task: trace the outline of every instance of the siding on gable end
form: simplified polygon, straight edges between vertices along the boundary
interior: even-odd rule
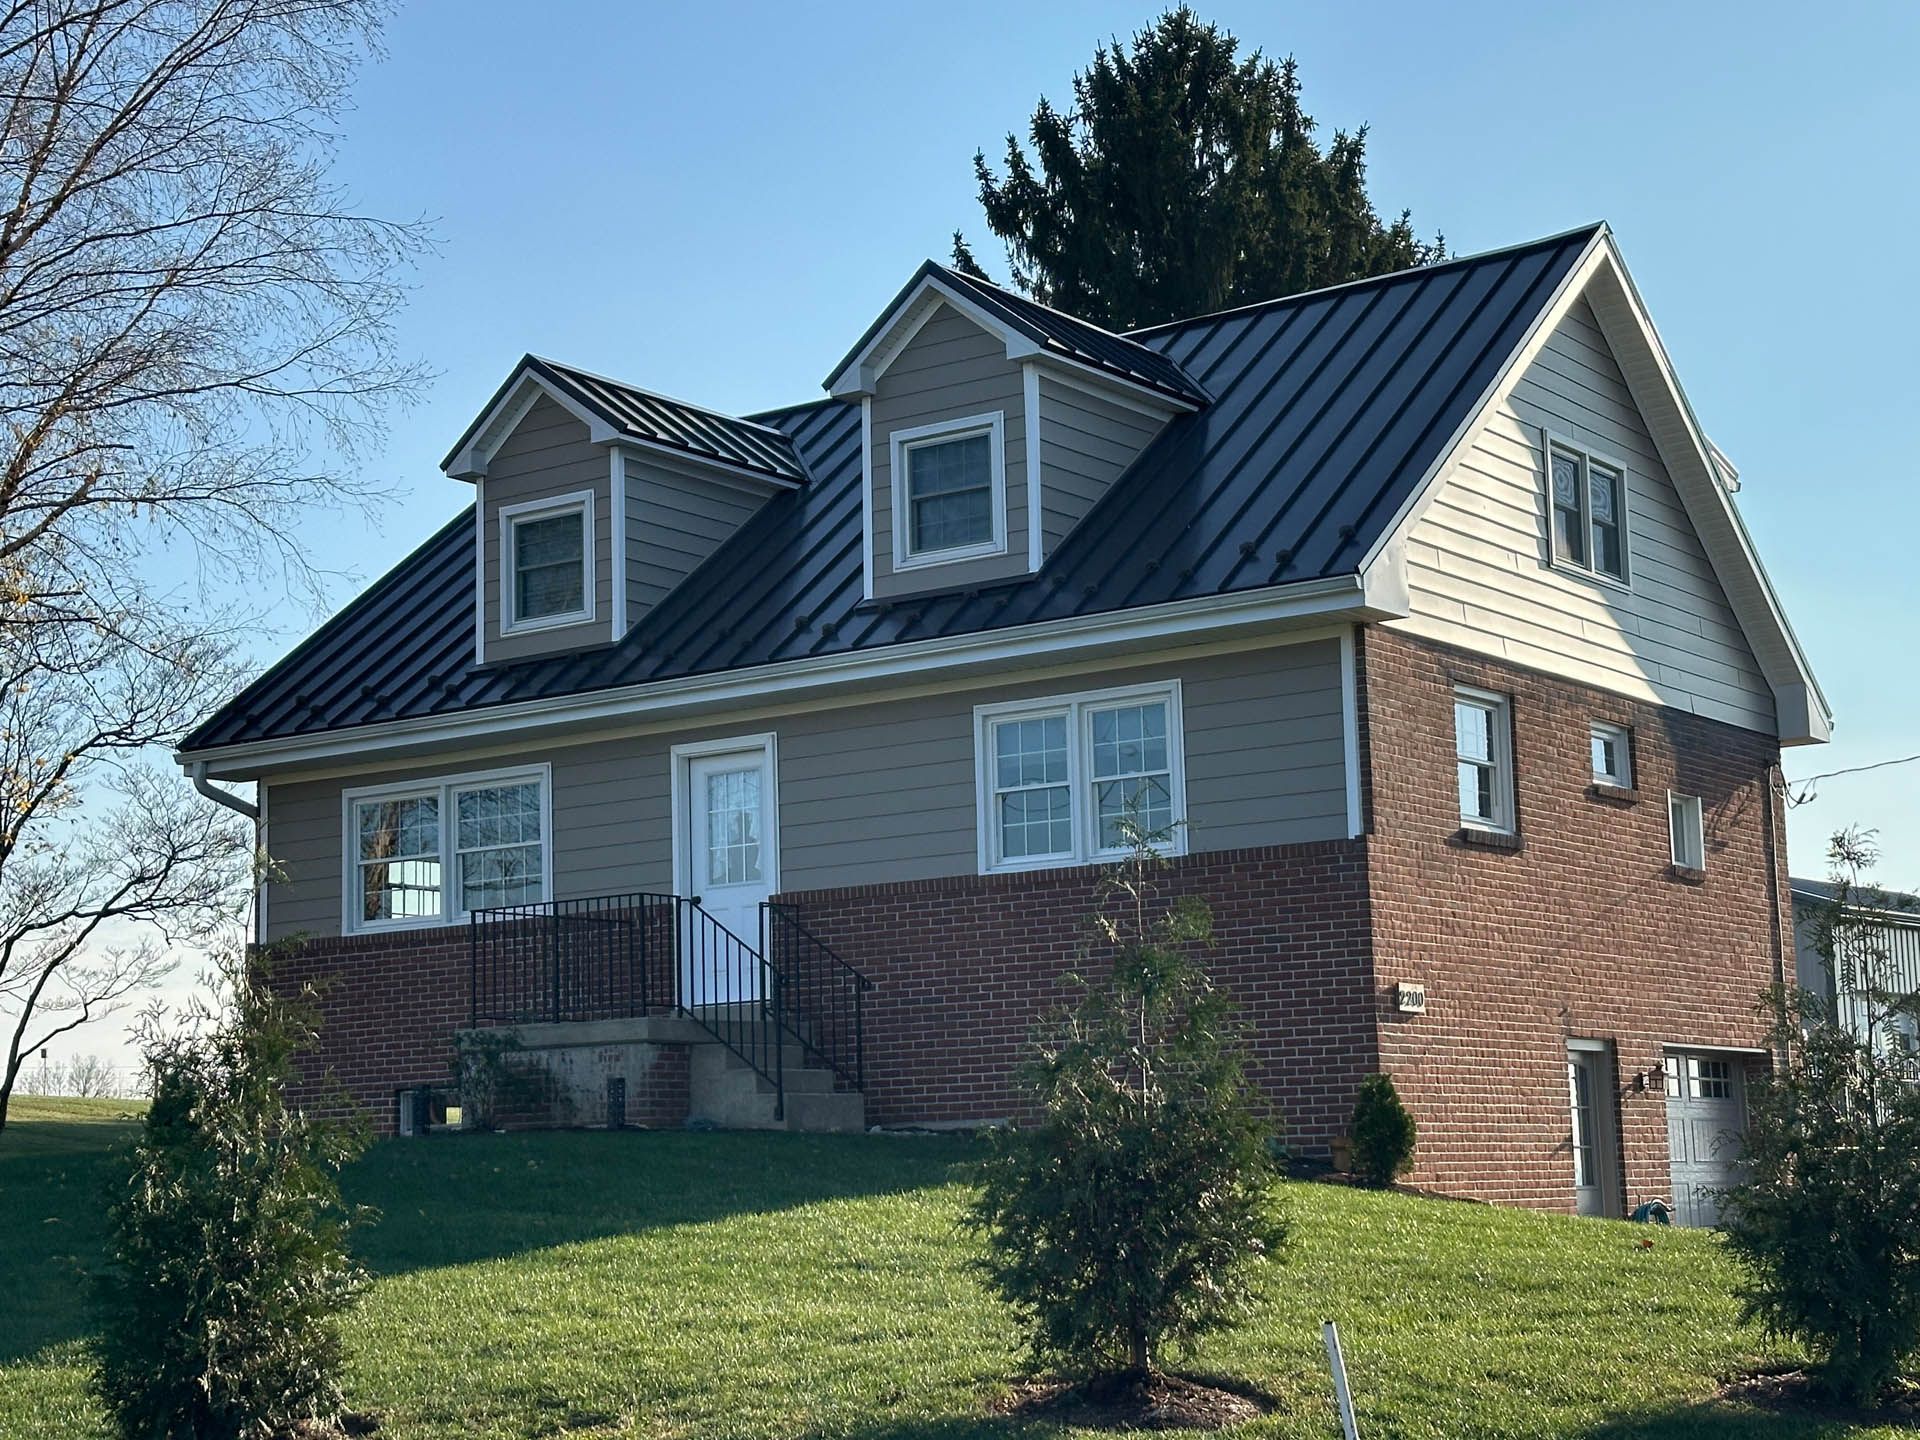
[[[880,598],[1010,578],[1028,573],[1028,516],[1023,375],[1019,365],[1007,359],[1003,342],[942,303],[877,381],[871,403],[874,594]],[[893,533],[890,436],[894,431],[993,412],[1004,413],[1007,554],[894,572],[892,559]]]
[[[770,490],[753,487],[752,482],[728,483],[663,458],[631,452],[626,456],[628,569],[628,618],[630,627],[680,583],[764,503]]]
[[[609,459],[605,447],[591,443],[586,426],[544,395],[520,422],[491,459],[483,486],[485,506],[482,537],[484,561],[485,657],[488,662],[511,661],[608,641],[611,625],[612,567]],[[501,635],[501,543],[500,508],[545,496],[577,492],[590,489],[594,494],[595,612],[592,622],[516,635]]]
[[[1410,535],[1407,548],[1412,614],[1392,627],[1572,680],[1768,734],[1777,733],[1771,693],[1590,308],[1581,300],[1460,458]],[[1627,469],[1630,592],[1549,566],[1541,427],[1622,463]]]
[[[1041,455],[1043,557],[1050,554],[1112,484],[1157,435],[1173,411],[1151,416],[1100,397],[1043,372],[1038,378]]]
[[[778,733],[782,884],[791,891],[945,878],[978,873],[973,706],[1179,677],[1183,687],[1190,850],[1200,853],[1347,837],[1339,649],[1331,639],[1215,655],[1123,664],[1092,673],[1004,681],[971,689],[644,735],[482,757],[456,755],[428,764],[314,781],[270,782],[270,852],[287,875],[272,886],[268,911],[271,940],[299,933],[338,934],[341,927],[342,789],[546,761],[552,764],[553,872],[559,898],[672,889],[670,751],[673,744],[770,731]]]

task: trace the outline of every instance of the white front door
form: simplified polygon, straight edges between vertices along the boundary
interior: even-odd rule
[[[1617,1167],[1617,1138],[1614,1120],[1611,1051],[1588,1044],[1569,1044],[1568,1071],[1574,1190],[1576,1213],[1587,1216],[1619,1216],[1614,1179]]]
[[[777,869],[772,768],[769,748],[757,744],[753,748],[686,756],[685,797],[680,873],[686,888],[712,922],[692,912],[683,928],[681,991],[686,1005],[734,1003],[761,999],[760,907],[773,891]]]

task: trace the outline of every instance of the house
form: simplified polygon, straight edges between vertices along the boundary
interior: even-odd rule
[[[1920,1016],[1913,1010],[1888,1008],[1885,996],[1920,997],[1920,897],[1865,887],[1854,889],[1835,913],[1839,890],[1834,882],[1795,878],[1790,881],[1796,940],[1796,985],[1824,1002],[1823,1016],[1864,1037],[1872,1028],[1875,1042],[1920,1052]],[[1830,956],[1850,953],[1854,963],[1836,968]],[[1879,1004],[1870,1000],[1870,992],[1883,996]]]
[[[392,1125],[396,1093],[443,1083],[455,1033],[514,1025],[576,1122],[959,1125],[1009,1114],[1008,1071],[1079,949],[1124,813],[1174,826],[1168,884],[1212,903],[1219,937],[1210,967],[1243,1005],[1261,1084],[1299,1151],[1326,1155],[1367,1072],[1390,1071],[1421,1124],[1416,1182],[1465,1196],[1602,1215],[1673,1194],[1684,1217],[1708,1220],[1749,1070],[1769,1063],[1755,997],[1785,973],[1788,905],[1776,777],[1780,747],[1826,740],[1831,717],[1735,508],[1732,472],[1702,434],[1606,226],[1119,336],[928,262],[826,376],[823,399],[735,417],[536,357],[521,360],[449,451],[444,472],[473,503],[184,741],[178,758],[201,785],[256,781],[263,843],[282,868],[259,899],[260,939],[300,942],[287,973],[331,976],[325,1063]]]

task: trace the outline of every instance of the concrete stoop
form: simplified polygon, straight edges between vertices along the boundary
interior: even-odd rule
[[[694,1045],[689,1052],[689,1119],[727,1129],[782,1130],[815,1133],[857,1133],[865,1129],[864,1097],[860,1093],[837,1091],[831,1069],[810,1065],[788,1065],[784,1070],[784,1118],[775,1117],[778,1101],[774,1086],[725,1045],[711,1042]]]

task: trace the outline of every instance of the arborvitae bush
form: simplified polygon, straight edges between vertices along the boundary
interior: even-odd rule
[[[1834,895],[1803,922],[1835,978],[1836,1001],[1787,988],[1771,995],[1777,1055],[1784,1048],[1788,1062],[1751,1084],[1740,1182],[1725,1193],[1721,1224],[1747,1275],[1739,1292],[1748,1317],[1812,1350],[1823,1389],[1850,1404],[1870,1404],[1902,1368],[1920,1358],[1920,1061],[1908,1046],[1920,1000],[1893,983],[1896,973],[1876,914],[1901,907],[1894,897],[1858,881],[1876,854],[1859,833],[1844,832],[1833,839]]]
[[[1418,1131],[1415,1120],[1402,1101],[1389,1074],[1370,1074],[1361,1083],[1350,1124],[1350,1137],[1353,1172],[1366,1184],[1384,1189],[1411,1166]]]
[[[1164,1348],[1237,1323],[1254,1302],[1261,1273],[1286,1240],[1268,1128],[1250,1101],[1240,1028],[1192,954],[1211,941],[1211,914],[1197,898],[1161,903],[1151,878],[1159,858],[1136,831],[1133,856],[1114,869],[1096,925],[1099,949],[1111,957],[1111,970],[1095,979],[1076,978],[1078,1004],[1040,1029],[1017,1081],[1040,1117],[998,1134],[969,1217],[988,1245],[980,1266],[989,1285],[1013,1310],[1026,1334],[1032,1359],[1088,1375],[1144,1375],[1158,1367]]]
[[[338,1416],[342,1348],[337,1320],[363,1287],[365,1275],[344,1248],[350,1214],[341,1201],[337,1173],[364,1146],[361,1129],[289,1108],[284,1088],[296,1075],[296,1055],[311,1046],[317,1021],[310,995],[279,995],[262,970],[237,959],[227,966],[228,1007],[167,1032],[151,1025],[143,1039],[153,1098],[109,1214],[109,1269],[102,1281],[95,1385],[126,1440],[262,1440],[283,1435],[298,1421]]]

